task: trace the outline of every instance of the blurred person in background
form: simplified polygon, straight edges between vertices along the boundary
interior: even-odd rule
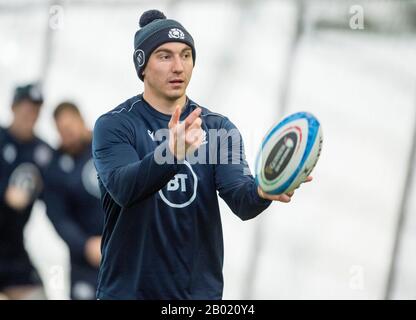
[[[69,247],[71,263],[71,299],[80,300],[95,299],[95,294],[99,265],[101,256],[100,247],[103,222],[103,214],[99,199],[100,197],[96,171],[92,162],[91,147],[91,132],[86,126],[82,116],[77,106],[69,102],[63,102],[57,106],[54,112],[55,123],[61,139],[61,146],[54,152],[50,167],[46,176],[45,189],[45,200],[48,215],[58,233]]]
[[[0,294],[9,299],[44,299],[45,296],[42,283],[38,273],[32,264],[24,246],[24,228],[30,216],[35,200],[41,195],[43,187],[43,178],[52,156],[52,149],[34,134],[34,129],[43,101],[43,97],[38,85],[33,84],[16,87],[12,104],[12,124],[7,128],[0,128]]]

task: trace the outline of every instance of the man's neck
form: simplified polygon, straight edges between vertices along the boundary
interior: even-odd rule
[[[181,97],[175,100],[169,100],[150,94],[149,95],[146,91],[143,93],[143,97],[147,103],[151,105],[153,108],[162,113],[172,115],[174,112],[177,105],[181,106],[182,109],[185,105],[187,101],[187,99],[186,94]]]
[[[62,145],[61,145],[60,149],[64,152],[69,154],[72,156],[76,156],[82,153],[88,146],[91,142],[92,138],[92,134],[90,130],[85,130],[83,136],[78,143],[66,147]]]
[[[13,122],[10,126],[8,130],[11,135],[18,141],[22,142],[26,142],[31,140],[34,138],[34,134],[33,132],[29,133],[23,131],[19,129],[19,125]]]

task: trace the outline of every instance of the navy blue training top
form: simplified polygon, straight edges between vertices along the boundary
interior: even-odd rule
[[[97,171],[105,217],[102,246],[102,256],[97,293],[98,299],[221,299],[223,290],[223,238],[217,191],[235,214],[243,220],[251,219],[267,208],[272,202],[258,197],[257,187],[246,162],[243,144],[239,143],[236,152],[235,141],[227,132],[235,131],[241,142],[241,135],[228,118],[201,107],[202,128],[206,133],[205,140],[196,154],[207,154],[212,161],[190,164],[189,158],[182,163],[160,163],[158,155],[163,154],[168,158],[173,156],[166,148],[166,140],[159,141],[158,130],[167,128],[171,116],[159,112],[146,102],[141,94],[129,99],[111,111],[101,116],[96,122],[93,137],[93,158]],[[180,118],[184,120],[198,105],[188,99]],[[220,132],[217,136],[211,134],[214,128]]]
[[[97,174],[92,159],[91,142],[87,141],[81,151],[75,155],[71,155],[61,149],[54,151],[52,160],[45,178],[45,193],[44,198],[47,208],[47,213],[59,235],[60,235],[69,247],[71,258],[71,263],[88,268],[93,268],[87,261],[85,255],[85,244],[90,237],[101,235],[104,217],[102,208],[100,202],[100,192],[97,180]]]
[[[16,274],[33,268],[30,261],[24,246],[24,236],[23,231],[29,219],[35,200],[42,196],[44,175],[50,163],[52,155],[52,150],[50,146],[42,140],[35,136],[29,141],[22,142],[17,139],[5,128],[0,128],[0,279],[2,274]],[[5,195],[9,186],[14,186],[23,189],[29,194],[30,198],[29,204],[21,210],[15,210],[8,205],[5,200]]]

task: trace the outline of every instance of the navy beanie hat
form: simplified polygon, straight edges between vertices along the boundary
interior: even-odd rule
[[[40,105],[42,105],[44,99],[41,91],[40,86],[38,83],[33,83],[29,84],[16,87],[14,93],[12,105],[14,105],[24,100],[26,100],[30,101],[35,104]]]
[[[194,66],[196,55],[193,38],[181,24],[175,20],[167,19],[163,13],[157,10],[148,10],[142,14],[139,24],[141,28],[135,33],[134,42],[134,52],[133,57],[134,63],[138,77],[143,81],[143,77],[142,73],[149,59],[152,52],[161,45],[168,42],[181,42],[190,46],[192,50],[193,62]]]

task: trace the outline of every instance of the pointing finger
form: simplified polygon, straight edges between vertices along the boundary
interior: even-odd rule
[[[173,113],[169,123],[169,128],[171,128],[177,124],[178,124],[180,116],[181,110],[179,109],[181,109],[179,105],[177,105],[175,109],[174,113]]]

